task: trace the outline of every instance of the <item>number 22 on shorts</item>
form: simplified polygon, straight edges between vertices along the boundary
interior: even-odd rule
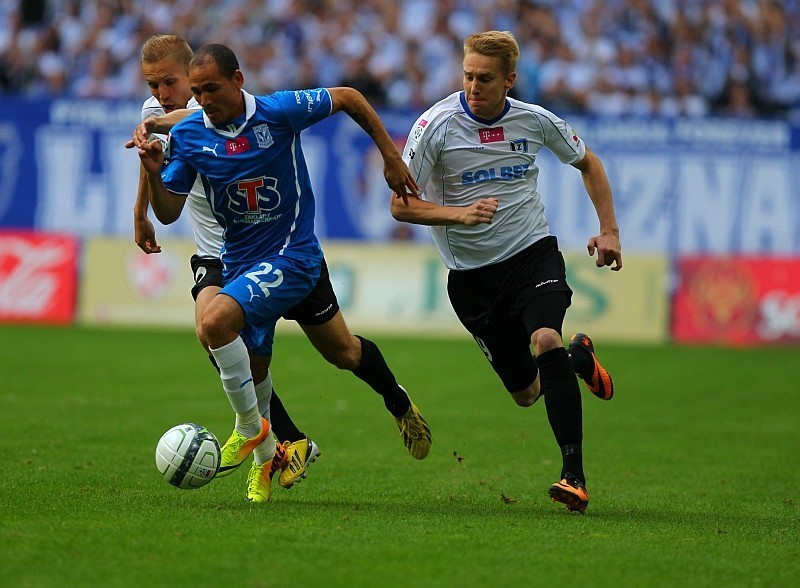
[[[266,297],[270,297],[270,288],[279,286],[283,281],[283,272],[279,269],[274,269],[270,263],[264,262],[260,264],[261,270],[253,271],[246,273],[245,277],[251,280],[259,287]]]

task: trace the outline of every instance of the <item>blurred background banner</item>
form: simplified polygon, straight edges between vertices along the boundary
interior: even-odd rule
[[[447,271],[431,244],[389,243],[366,246],[358,242],[328,241],[323,244],[333,286],[348,322],[354,329],[424,336],[468,336],[453,312],[446,293]],[[145,255],[129,239],[91,238],[86,241],[79,318],[87,324],[157,325],[190,327],[194,324],[193,303],[189,292],[193,282],[188,260],[194,249],[193,243],[185,240],[164,241],[161,254]],[[625,261],[625,271],[618,274],[596,268],[593,261],[585,254],[567,254],[568,278],[574,293],[564,330],[566,337],[577,331],[589,331],[605,340],[663,342],[668,338],[668,260],[662,256],[628,256]],[[280,329],[297,329],[295,322],[280,321]]]
[[[715,254],[800,254],[800,129],[780,120],[601,118],[564,115],[581,137],[602,157],[613,187],[625,252],[676,255]],[[79,99],[29,100],[2,98],[0,112],[0,227],[50,231],[84,237],[103,236],[132,237],[132,210],[137,184],[138,160],[135,152],[123,148],[139,118],[141,102]],[[388,195],[379,154],[363,131],[347,116],[334,116],[303,132],[302,140],[317,198],[317,232],[322,240],[375,241],[404,240],[428,242],[427,228],[394,222],[388,210]],[[580,174],[544,150],[537,160],[541,170],[539,181],[552,229],[564,249],[584,249],[587,238],[597,230],[596,216],[582,186]],[[419,112],[386,110],[380,114],[400,147]],[[168,227],[158,227],[160,236],[190,238],[191,232],[187,217]]]
[[[74,318],[78,274],[79,241],[71,235],[45,234],[28,231],[0,231],[0,322],[71,324]]]
[[[106,238],[99,237],[86,239],[79,313],[80,320],[88,324],[111,324],[181,326],[192,326],[194,322],[193,300],[190,291],[194,283],[189,260],[195,249],[193,240],[166,240],[161,243],[162,253],[147,255],[134,244],[132,239]]]
[[[678,284],[673,299],[673,335],[676,342],[745,345],[769,343],[800,343],[800,258],[769,258],[732,256],[721,258],[697,257],[683,258],[678,262],[677,271]]]

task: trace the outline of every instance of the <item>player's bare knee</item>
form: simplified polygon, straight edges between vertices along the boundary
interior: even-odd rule
[[[224,314],[215,312],[209,309],[204,315],[200,323],[200,328],[202,339],[209,348],[218,348],[228,343],[236,337],[236,331],[231,330]]]
[[[207,313],[203,317],[200,321],[198,331],[199,331],[198,336],[208,347],[213,348],[215,343],[219,338],[220,334],[219,323],[214,318]]]
[[[526,395],[524,396],[518,396],[514,397],[515,403],[519,406],[525,408],[532,406],[535,402],[538,395]]]
[[[541,328],[534,332],[531,337],[531,342],[534,348],[534,351],[537,356],[551,350],[559,347],[563,347],[563,342],[561,337],[558,332],[553,329],[547,328]]]
[[[540,387],[538,383],[538,377],[535,382],[525,389],[511,394],[512,398],[517,405],[524,408],[532,406],[536,401],[540,393]]]

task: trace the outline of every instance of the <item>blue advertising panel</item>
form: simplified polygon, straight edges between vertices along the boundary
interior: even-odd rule
[[[604,162],[614,192],[615,208],[621,231],[623,250],[677,254],[724,254],[729,253],[800,254],[800,130],[781,121],[704,119],[667,121],[646,119],[642,120],[571,119],[572,125]],[[544,197],[552,227],[564,247],[581,248],[597,228],[597,220],[583,189],[580,177],[550,156],[540,158],[540,191]]]
[[[602,159],[612,184],[624,251],[699,254],[727,253],[800,254],[800,130],[779,121],[701,119],[696,120],[604,119],[565,116],[576,131]],[[85,236],[105,235],[132,238],[132,212],[138,179],[138,157],[123,146],[140,117],[141,102],[71,99],[34,101],[0,98],[0,228],[33,228]],[[395,223],[388,211],[389,194],[383,179],[381,157],[367,135],[346,114],[338,114],[303,132],[302,140],[317,198],[317,233],[324,240],[384,241],[395,239],[428,240],[426,228]],[[578,172],[544,151],[539,155],[539,190],[545,201],[552,230],[565,248],[580,249],[597,230],[597,220]],[[418,113],[383,111],[381,117],[400,148]],[[190,237],[191,232],[187,217],[167,227],[156,225],[159,236]]]
[[[48,103],[8,99],[1,99],[0,104],[0,227],[17,228],[33,228],[37,193],[35,183],[37,175],[37,167],[35,157],[35,129],[40,128],[47,122]]]

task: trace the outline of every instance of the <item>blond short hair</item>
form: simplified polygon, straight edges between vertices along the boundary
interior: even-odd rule
[[[187,71],[193,55],[192,49],[184,39],[176,35],[154,35],[145,42],[142,48],[141,55],[141,59],[142,63],[151,64],[170,58],[183,65]]]
[[[464,54],[475,52],[481,55],[499,58],[501,62],[501,66],[505,75],[515,72],[518,59],[520,54],[519,47],[512,33],[508,31],[490,31],[471,35],[466,38],[464,44]]]

